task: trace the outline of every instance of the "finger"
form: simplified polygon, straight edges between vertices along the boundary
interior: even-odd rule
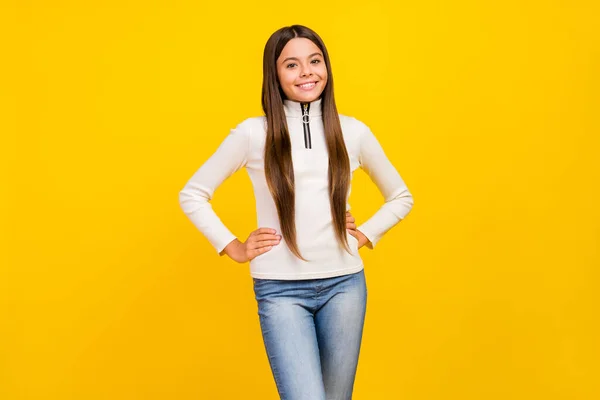
[[[264,241],[256,242],[252,242],[248,244],[249,249],[256,249],[264,247],[273,246],[277,245],[281,242],[278,240],[266,240]]]
[[[261,227],[252,232],[251,235],[264,234],[275,234],[276,232],[276,230],[272,228]]]
[[[277,244],[281,241],[281,236],[279,235],[263,234],[253,236],[248,239],[248,245],[254,248],[270,244]]]
[[[251,258],[252,259],[259,255],[267,252],[271,250],[273,248],[270,246],[266,246],[268,247],[262,247],[258,249],[254,249],[249,251],[249,255]]]
[[[356,224],[354,223],[347,223],[346,226],[347,229],[352,229],[352,230],[356,229]]]
[[[358,235],[357,231],[354,231],[350,230],[348,231],[350,235],[351,235],[357,239],[359,239],[358,236]]]
[[[252,239],[254,241],[259,241],[257,242],[268,240],[266,241],[275,240],[279,240],[281,237],[281,235],[270,234],[266,234],[262,233],[264,234],[259,234],[255,235]]]

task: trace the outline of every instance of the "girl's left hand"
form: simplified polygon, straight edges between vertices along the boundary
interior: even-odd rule
[[[370,242],[369,240],[363,233],[356,229],[355,219],[350,212],[346,212],[346,227],[350,234],[355,237],[358,241],[358,248],[360,248]]]

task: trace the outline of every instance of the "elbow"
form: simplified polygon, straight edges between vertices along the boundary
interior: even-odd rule
[[[409,192],[407,192],[407,195],[403,198],[406,210],[406,214],[405,215],[409,213],[412,209],[414,205],[414,199],[413,195]]]
[[[408,194],[405,200],[407,207],[410,211],[413,208],[414,204],[414,198],[412,194],[413,193],[408,192]]]
[[[397,223],[404,219],[410,212],[413,206],[414,202],[412,196],[398,196],[392,200],[385,203],[382,207],[389,211],[393,215],[395,219],[395,223]]]
[[[179,205],[184,212],[189,215],[200,208],[210,200],[210,196],[206,192],[188,185],[186,185],[178,194]]]
[[[191,212],[191,209],[195,201],[195,197],[186,185],[180,192],[179,190],[178,198],[179,204],[182,210],[187,214]]]
[[[400,220],[404,219],[408,215],[412,209],[414,205],[414,199],[412,193],[406,189],[394,199],[398,206],[396,214]]]
[[[183,190],[179,191],[178,195],[178,199],[179,203],[181,209],[185,212],[185,206],[188,199],[188,195],[185,190],[185,187]]]

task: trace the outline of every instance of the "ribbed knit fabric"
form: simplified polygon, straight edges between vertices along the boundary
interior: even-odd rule
[[[287,280],[325,278],[357,272],[363,268],[363,263],[358,251],[357,240],[347,233],[352,254],[348,253],[336,240],[329,203],[328,180],[328,156],[323,127],[321,99],[310,102],[309,112],[310,148],[306,147],[301,103],[285,99],[284,106],[292,147],[292,157],[294,170],[296,205],[295,217],[298,247],[302,255],[308,262],[301,260],[293,255],[282,238],[279,244],[250,261],[250,273],[253,278]],[[183,210],[196,227],[200,230],[219,253],[236,237],[223,223],[212,208],[210,202],[216,189],[228,177],[241,168],[245,168],[252,182],[256,203],[258,227],[272,228],[281,233],[276,207],[268,188],[264,173],[264,150],[266,134],[266,117],[250,117],[237,125],[222,142],[218,148],[193,175],[179,194],[180,203]],[[357,228],[371,241],[368,247],[373,248],[386,232],[407,215],[413,206],[413,197],[399,174],[387,157],[379,143],[367,125],[354,118],[340,114],[339,116],[352,172],[360,167],[367,173],[383,195],[385,201],[375,214]],[[247,235],[239,240],[246,240]],[[348,202],[346,208],[350,210]]]

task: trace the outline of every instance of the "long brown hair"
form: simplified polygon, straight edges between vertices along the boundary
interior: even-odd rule
[[[336,237],[339,243],[350,253],[346,232],[346,203],[350,180],[350,163],[343,136],[334,96],[332,71],[327,49],[317,33],[302,25],[292,25],[278,30],[271,35],[265,46],[263,60],[262,106],[267,120],[267,128],[264,158],[264,165],[266,181],[276,206],[280,222],[282,235],[293,254],[306,262],[297,247],[295,220],[295,196],[294,175],[291,152],[291,142],[283,105],[284,93],[279,83],[276,62],[288,41],[297,37],[309,39],[322,51],[327,70],[328,78],[326,85],[321,95],[321,100],[324,128],[329,158],[328,178],[329,182],[330,207]]]

